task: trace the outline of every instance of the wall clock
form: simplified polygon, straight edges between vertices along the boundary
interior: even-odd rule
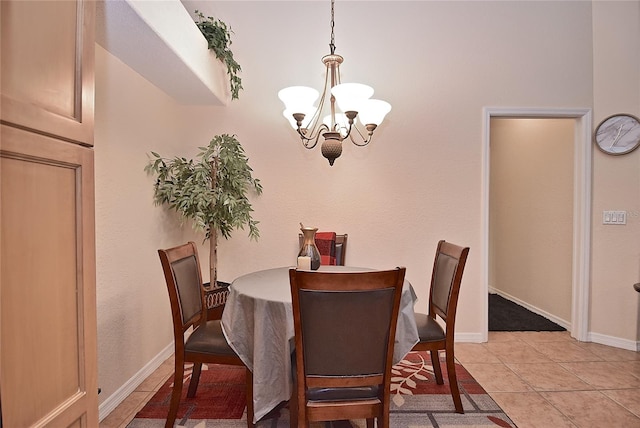
[[[594,134],[594,139],[597,147],[605,153],[612,155],[623,155],[631,152],[640,146],[640,120],[635,116],[628,114],[615,114],[603,120],[597,127]]]

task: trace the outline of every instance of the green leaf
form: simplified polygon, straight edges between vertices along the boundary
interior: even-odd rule
[[[196,24],[207,41],[209,49],[214,51],[216,57],[226,65],[231,89],[232,99],[239,99],[239,90],[243,89],[240,78],[238,74],[241,70],[240,66],[235,60],[232,52],[229,47],[232,43],[231,38],[232,30],[222,21],[210,16],[205,18],[203,14],[197,10],[194,10],[198,19]]]
[[[155,152],[151,152],[155,159],[151,159],[145,168],[146,172],[156,178],[154,185],[154,204],[159,205],[167,204],[169,208],[178,212],[183,218],[192,220],[195,228],[205,231],[207,240],[211,235],[211,230],[215,228],[226,240],[230,237],[233,230],[248,228],[248,234],[251,239],[259,239],[258,222],[251,217],[253,210],[248,197],[249,190],[259,196],[263,190],[259,180],[252,177],[252,170],[242,147],[235,135],[225,134],[214,136],[207,147],[200,147],[196,158],[188,160],[183,157],[163,158]],[[212,189],[212,163],[216,168],[215,180],[216,186]]]

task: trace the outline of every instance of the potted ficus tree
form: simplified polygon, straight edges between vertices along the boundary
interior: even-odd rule
[[[151,158],[145,168],[146,173],[155,176],[154,193],[154,202],[158,205],[166,205],[180,214],[182,218],[191,220],[194,228],[205,232],[205,240],[209,239],[210,247],[209,269],[211,285],[217,285],[217,251],[218,233],[228,240],[233,230],[247,227],[249,238],[257,240],[259,236],[258,223],[252,217],[253,208],[248,198],[248,191],[262,194],[262,186],[259,180],[252,177],[252,169],[249,165],[245,152],[235,135],[224,134],[215,136],[207,147],[201,147],[194,161],[183,157],[165,158],[155,152],[151,152]]]

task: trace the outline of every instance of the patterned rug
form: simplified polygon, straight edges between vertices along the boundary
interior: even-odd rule
[[[466,370],[461,364],[455,364],[465,414],[455,413],[446,374],[444,386],[436,384],[428,352],[411,352],[393,370],[390,426],[397,428],[516,427],[511,420]],[[176,426],[188,428],[246,428],[245,397],[244,383],[245,379],[244,368],[218,365],[211,365],[203,369],[196,397],[186,398],[187,385],[190,378],[190,371],[186,370],[185,384],[176,422]],[[127,428],[158,428],[164,426],[171,394],[172,379],[169,379],[136,416]],[[258,427],[282,428],[289,427],[289,411],[284,405],[269,414],[259,422]],[[366,428],[366,421],[340,421],[329,424],[311,424],[312,428]]]

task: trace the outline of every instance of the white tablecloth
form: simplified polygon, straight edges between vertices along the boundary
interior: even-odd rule
[[[291,267],[283,267],[251,273],[240,277],[232,282],[222,318],[223,331],[230,345],[253,373],[253,395],[255,419],[257,421],[282,402],[290,399],[292,388],[291,363],[291,353],[294,347],[294,329],[290,288],[288,272]],[[412,348],[418,341],[418,337],[413,308],[417,299],[414,291],[409,282],[405,280],[401,301],[394,347],[394,363],[399,362]],[[339,266],[321,266],[319,271],[363,271],[371,269]]]

